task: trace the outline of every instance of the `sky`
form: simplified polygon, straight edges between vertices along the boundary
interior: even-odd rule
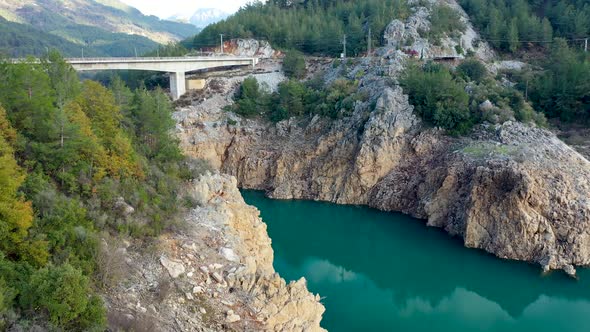
[[[157,16],[161,18],[167,18],[175,14],[185,12],[192,13],[201,8],[217,8],[229,13],[235,12],[241,6],[250,1],[248,0],[120,0],[123,2],[140,10],[144,14]]]

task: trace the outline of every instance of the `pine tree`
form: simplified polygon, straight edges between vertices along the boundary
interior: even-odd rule
[[[28,138],[43,142],[48,140],[52,133],[53,128],[50,119],[54,111],[55,99],[53,89],[52,91],[49,77],[42,67],[34,62],[31,58],[28,62],[13,64],[3,63],[0,67],[0,102],[5,108],[13,126],[24,136]]]
[[[519,35],[517,23],[517,19],[513,18],[510,23],[509,27],[508,28],[508,49],[512,52],[516,52],[519,48]]]
[[[138,89],[135,94],[134,103],[136,106],[132,111],[132,116],[136,130],[135,136],[138,141],[136,145],[143,150],[142,153],[149,159],[154,159],[162,162],[169,161],[173,161],[181,159],[181,153],[177,148],[177,142],[172,133],[175,123],[171,118],[171,114],[173,109],[168,97],[162,90],[158,90],[151,92],[144,89]]]
[[[549,41],[553,40],[553,29],[549,20],[545,17],[542,22],[542,40],[545,41]]]
[[[56,106],[62,110],[66,103],[74,99],[80,91],[80,85],[78,75],[71,65],[66,62],[59,52],[52,50],[46,57],[42,58],[42,64],[50,79],[51,87],[55,92]]]

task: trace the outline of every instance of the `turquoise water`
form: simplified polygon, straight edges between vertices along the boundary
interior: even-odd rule
[[[464,248],[459,240],[451,238],[441,230],[426,227],[424,222],[400,214],[379,212],[368,208],[304,201],[279,201],[267,199],[261,192],[243,191],[246,202],[259,208],[273,242],[275,254],[275,268],[287,281],[306,277],[310,291],[321,294],[326,311],[321,325],[330,331],[548,331],[556,332],[577,331],[590,331],[590,270],[579,271],[580,280],[576,281],[558,272],[543,277],[538,266],[498,259],[481,251]]]

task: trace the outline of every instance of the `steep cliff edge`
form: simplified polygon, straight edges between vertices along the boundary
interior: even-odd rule
[[[590,163],[549,131],[514,122],[478,125],[468,137],[450,137],[437,129],[428,127],[416,115],[396,80],[411,55],[399,50],[420,50],[425,57],[455,56],[457,42],[485,62],[494,56],[486,42],[474,43],[478,36],[455,1],[431,0],[426,2],[413,1],[413,14],[404,22],[394,20],[386,30],[387,46],[377,50],[374,57],[359,59],[349,68],[326,67],[325,80],[326,84],[343,75],[350,80],[359,79],[359,90],[370,97],[364,102],[357,101],[351,116],[336,120],[312,116],[294,118],[274,124],[261,120],[247,120],[223,111],[224,106],[230,104],[234,86],[229,84],[213,97],[180,110],[175,115],[182,147],[189,155],[209,160],[213,166],[236,177],[240,187],[264,190],[273,198],[321,200],[344,204],[362,204],[388,211],[400,211],[428,221],[428,225],[443,228],[451,234],[462,237],[466,246],[483,249],[500,257],[540,263],[545,270],[562,269],[574,276],[576,266],[590,266]],[[434,46],[419,36],[430,28],[429,16],[435,5],[448,5],[457,10],[467,29],[457,37],[442,38],[442,46]]]
[[[463,237],[466,246],[483,249],[503,258],[537,262],[547,269],[563,269],[574,275],[574,266],[590,265],[590,163],[548,131],[513,122],[478,127],[470,137],[458,138],[446,136],[436,129],[428,128],[415,115],[400,87],[394,86],[381,91],[373,90],[379,97],[373,110],[359,103],[351,117],[335,121],[318,117],[290,120],[272,124],[262,121],[240,119],[215,107],[208,107],[206,103],[184,109],[176,114],[181,142],[186,154],[209,160],[224,173],[234,175],[241,187],[264,190],[273,198],[286,199],[296,198],[329,201],[344,204],[362,204],[388,211],[399,211],[427,220],[429,225],[443,228],[451,234]]]
[[[252,331],[324,331],[319,325],[324,309],[317,295],[313,295],[307,290],[305,279],[287,284],[273,269],[273,254],[270,238],[256,208],[246,205],[238,191],[235,177],[206,174],[192,184],[189,190],[198,205],[178,230],[161,237],[153,244],[152,249],[139,247],[133,244],[119,249],[130,269],[128,278],[131,282],[119,286],[107,295],[110,327],[128,330],[186,331],[212,331],[229,330]]]

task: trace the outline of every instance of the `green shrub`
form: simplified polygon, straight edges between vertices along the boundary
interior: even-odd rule
[[[240,115],[249,118],[266,114],[268,110],[269,94],[261,89],[256,78],[252,77],[248,77],[243,81],[238,90],[234,99],[236,103],[228,109]]]
[[[280,83],[277,91],[271,94],[267,92],[257,89],[257,81],[253,78],[245,80],[235,97],[235,104],[227,109],[245,117],[264,116],[271,121],[276,122],[307,114],[316,114],[333,118],[348,116],[354,109],[356,101],[368,101],[368,94],[358,92],[358,82],[339,78],[326,88],[322,75],[317,75],[315,78],[305,83],[292,79]]]
[[[250,76],[243,81],[237,93],[237,99],[251,99],[256,100],[260,95],[260,89],[259,84],[256,78]]]
[[[410,102],[414,106],[417,113],[426,121],[436,126],[442,127],[452,134],[458,134],[466,132],[471,126],[473,121],[469,111],[469,97],[464,89],[464,85],[454,79],[449,70],[445,67],[438,65],[430,64],[424,68],[417,66],[411,66],[404,74],[400,82],[406,92],[409,96]]]
[[[10,294],[10,290],[7,285],[4,279],[0,277],[0,316],[10,307],[9,302]],[[0,327],[2,327],[1,323],[0,322]],[[0,320],[1,322],[1,317]]]
[[[457,73],[466,79],[471,81],[480,82],[489,74],[484,64],[482,64],[479,60],[473,59],[467,59],[460,64],[457,68]]]
[[[283,70],[285,74],[288,78],[295,78],[300,79],[304,77],[306,73],[306,65],[304,56],[301,52],[292,50],[287,52],[283,60]]]
[[[31,277],[29,285],[29,292],[23,297],[23,301],[32,309],[46,312],[51,322],[58,327],[65,328],[74,328],[84,330],[97,325],[104,325],[105,319],[102,301],[91,294],[88,278],[83,275],[81,271],[67,264],[57,267],[51,266],[36,271]]]

